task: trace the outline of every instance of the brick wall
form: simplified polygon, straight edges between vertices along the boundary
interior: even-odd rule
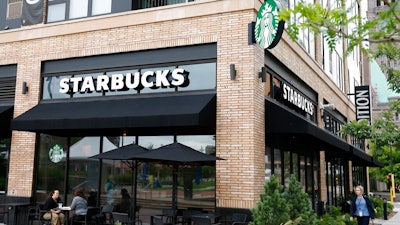
[[[264,116],[264,86],[258,75],[264,63],[264,51],[255,45],[248,45],[247,34],[247,24],[255,20],[256,12],[261,3],[257,0],[251,1],[208,0],[184,5],[178,5],[128,12],[93,18],[89,18],[45,25],[41,24],[22,28],[17,30],[4,31],[0,32],[0,65],[18,63],[16,94],[14,116],[17,116],[39,103],[40,94],[40,82],[41,61],[123,52],[207,43],[217,43],[218,58],[217,65],[217,120],[216,143],[217,155],[227,160],[217,162],[217,207],[246,208],[253,208],[263,190],[264,178],[265,125]],[[272,52],[279,59],[295,72],[319,94],[319,101],[326,98],[351,120],[354,113],[351,105],[344,94],[340,92],[326,76],[315,61],[308,56],[297,44],[291,41],[284,34],[284,38]],[[35,133],[13,131],[8,186],[8,196],[32,196],[35,141]],[[235,80],[230,80],[229,65],[234,63],[238,74]],[[24,80],[30,88],[27,94],[22,95],[21,87]]]

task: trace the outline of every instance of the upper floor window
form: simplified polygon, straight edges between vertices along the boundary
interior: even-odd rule
[[[98,15],[104,14],[111,13],[112,5],[112,0],[49,0],[48,5],[47,22],[53,22],[81,18]]]
[[[314,35],[309,29],[305,28],[299,30],[298,41],[298,42],[304,49],[312,58],[315,58],[315,44]],[[313,3],[313,1],[311,0],[290,0],[289,2],[288,0],[288,5],[290,8],[294,8],[297,3],[300,2]],[[302,23],[301,19],[294,15],[291,19],[290,23]]]
[[[22,0],[7,0],[7,20],[12,19],[20,18],[22,13]]]

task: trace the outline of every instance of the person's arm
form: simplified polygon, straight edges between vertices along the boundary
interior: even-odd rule
[[[366,202],[368,211],[369,211],[370,216],[372,220],[375,219],[375,212],[374,207],[371,201],[368,197],[365,197]]]
[[[74,197],[70,206],[71,210],[75,210],[76,208],[77,203],[77,199],[78,198]]]

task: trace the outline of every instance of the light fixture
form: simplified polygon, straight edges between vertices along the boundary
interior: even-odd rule
[[[266,82],[266,75],[268,72],[268,71],[267,67],[262,67],[262,70],[259,74],[259,78],[261,78],[261,80],[263,83]]]
[[[230,64],[230,78],[231,80],[235,80],[236,78],[236,73],[235,64]]]
[[[22,85],[22,94],[26,94],[27,93],[29,88],[28,87],[26,82],[23,82]]]
[[[320,109],[326,110],[325,109],[331,110],[335,110],[335,105],[331,103],[327,104],[322,104],[321,102],[320,107]]]

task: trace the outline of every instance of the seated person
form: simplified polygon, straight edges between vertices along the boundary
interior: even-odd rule
[[[122,190],[121,188],[121,201],[118,208],[118,212],[125,213],[131,214],[130,213],[130,196],[127,190],[128,189],[123,188]]]
[[[58,203],[62,203],[60,198],[60,194],[58,189],[54,189],[51,193],[51,196],[45,201],[44,208],[45,210],[49,210],[43,216],[43,218],[48,220],[51,219],[51,224],[54,225],[64,225],[65,221],[65,216],[58,207]]]
[[[76,188],[74,192],[74,197],[70,206],[74,213],[72,220],[71,220],[73,225],[75,221],[83,221],[85,220],[85,216],[87,212],[88,207],[88,203],[87,202],[86,197],[82,188]]]

